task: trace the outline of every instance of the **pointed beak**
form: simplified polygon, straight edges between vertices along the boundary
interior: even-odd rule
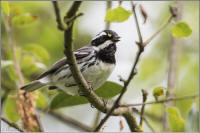
[[[115,37],[113,37],[112,40],[113,42],[117,42],[121,40],[119,39],[122,37],[117,36]]]

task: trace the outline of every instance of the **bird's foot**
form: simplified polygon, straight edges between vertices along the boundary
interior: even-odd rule
[[[92,90],[93,92],[94,89],[92,85],[90,84],[92,83],[88,83],[89,89],[90,94]]]
[[[91,82],[88,82],[88,88],[89,86],[88,90],[89,88],[89,93],[92,93],[90,92],[94,90],[94,89],[91,84]],[[78,93],[80,96],[86,96],[88,95],[84,92],[82,92],[79,88]]]
[[[101,97],[102,102],[103,100],[104,107],[104,111],[106,114],[107,110],[107,107],[108,101]]]
[[[78,88],[78,92],[79,96],[86,96],[86,94],[79,89]]]
[[[106,108],[108,101],[104,99],[101,97],[100,97],[103,102],[104,106],[104,113],[108,112],[107,111],[107,108]],[[90,105],[92,108],[95,108],[92,104],[91,102]]]

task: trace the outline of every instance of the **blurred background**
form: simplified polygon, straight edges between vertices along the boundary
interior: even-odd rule
[[[64,56],[63,52],[64,48],[63,32],[58,30],[53,7],[51,2],[13,1],[9,3],[12,15],[22,13],[30,13],[35,19],[33,23],[21,26],[13,26],[13,34],[17,49],[17,56],[26,83],[32,80],[48,68],[59,59]],[[142,103],[142,98],[141,89],[147,90],[149,94],[147,101],[155,100],[152,94],[153,89],[160,86],[167,87],[168,74],[169,70],[169,53],[172,40],[172,32],[173,22],[147,46],[141,58],[137,68],[137,75],[128,88],[128,90],[123,98],[123,103]],[[192,34],[187,38],[179,38],[180,44],[178,49],[176,84],[175,96],[178,97],[199,94],[199,5],[199,1],[183,1],[183,7],[182,20],[188,24],[192,30]],[[138,37],[133,14],[129,19],[121,23],[111,23],[110,29],[114,30],[122,37],[117,46],[116,60],[117,60],[116,68],[108,80],[113,81],[122,85],[119,79],[119,75],[126,79],[131,70],[138,48],[134,41],[138,41]],[[77,19],[74,26],[74,50],[89,44],[91,40],[96,34],[105,29],[106,2],[102,1],[84,1],[81,6],[80,11],[85,15]],[[6,117],[5,110],[13,108],[6,107],[6,95],[12,93],[12,89],[18,88],[17,77],[12,65],[12,53],[6,32],[3,15],[1,14],[1,98],[4,102],[2,105],[1,115]],[[145,2],[139,1],[134,1],[138,4],[142,4],[148,15],[147,22],[143,24],[143,18],[138,11],[138,16],[141,30],[144,40],[148,39],[162,24],[166,22],[170,15],[169,6],[174,4],[174,2],[166,1]],[[188,123],[185,131],[198,131],[198,126],[199,98],[195,99],[176,101],[175,105],[179,110],[180,114],[184,120]],[[58,109],[62,113],[91,127],[94,123],[97,112],[96,108],[91,108],[89,104],[80,105]],[[75,132],[81,130],[68,124],[66,124],[52,116],[39,111],[45,131],[59,132],[64,131],[71,131]],[[149,122],[156,131],[162,131],[163,108],[162,104],[146,105],[145,113],[149,114],[147,118]],[[122,119],[124,126],[123,133],[130,130],[122,117],[112,117],[105,123],[103,131],[107,132],[120,131],[119,123]],[[69,8],[72,2],[62,1],[59,4],[62,17]],[[41,92],[46,94],[45,97],[46,104],[49,104],[51,98],[56,92],[51,90],[51,92],[44,88]],[[1,131],[16,131],[8,127],[5,123],[1,121]],[[127,10],[131,10],[131,5],[129,1],[124,1],[121,6]],[[119,2],[113,0],[112,8],[118,7]],[[143,131],[151,131],[151,129],[144,123]],[[100,118],[103,118],[104,114],[100,114]],[[137,115],[137,121],[139,121],[139,116]],[[192,121],[196,124],[191,124]]]

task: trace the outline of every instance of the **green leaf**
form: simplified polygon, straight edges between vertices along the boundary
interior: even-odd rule
[[[108,99],[113,97],[120,93],[122,88],[122,86],[116,83],[109,81],[108,81],[104,83],[99,89],[95,90],[95,93],[100,97],[105,98],[103,99]]]
[[[10,12],[10,10],[9,6],[8,1],[1,1],[1,5],[2,9],[6,14],[7,15],[9,16]]]
[[[36,105],[38,108],[45,109],[47,105],[46,97],[41,93],[43,92],[38,91],[38,97],[36,103]]]
[[[32,15],[29,13],[23,13],[25,14],[18,15],[13,17],[12,21],[12,25],[13,24],[17,26],[24,26],[32,23],[35,22],[36,18],[37,20],[37,17]]]
[[[172,35],[178,37],[187,37],[191,35],[192,31],[188,24],[184,22],[179,22],[179,23],[175,25],[172,29]]]
[[[19,119],[20,118],[16,108],[16,98],[12,98],[8,96],[8,98],[6,100],[5,104],[4,111],[6,115],[7,119],[13,122],[17,122]]]
[[[171,131],[176,132],[184,132],[185,128],[185,122],[181,117],[179,113],[177,108],[175,107],[170,107],[166,109],[166,111],[169,115],[169,116],[168,118]]]
[[[37,44],[28,44],[30,45],[26,45],[21,49],[24,51],[31,53],[35,55],[43,62],[48,61],[50,58],[50,56],[46,49],[41,46]]]
[[[52,108],[50,109],[55,109],[63,107],[67,107],[72,106],[84,104],[88,103],[87,99],[85,97],[77,96],[72,96],[67,94],[63,92],[55,96],[51,103],[50,107]],[[95,90],[95,93],[100,97],[105,98],[103,99],[108,99],[113,97],[120,93],[122,88],[122,86],[113,82],[108,81],[102,85],[99,89]]]
[[[55,96],[51,103],[50,108],[53,109],[57,109],[62,107],[66,107],[78,105],[84,104],[88,103],[87,99],[83,97],[79,96],[72,96],[67,94],[63,92],[64,93],[59,93],[59,94]]]
[[[112,22],[122,22],[126,20],[130,17],[131,13],[132,12],[128,11],[122,7],[120,6],[118,7],[117,8],[108,10],[106,14],[105,21]]]

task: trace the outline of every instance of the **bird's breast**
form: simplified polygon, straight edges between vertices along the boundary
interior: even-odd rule
[[[95,63],[95,65],[91,66],[83,72],[83,74],[87,81],[92,84],[93,88],[96,89],[100,87],[108,78],[114,69],[115,65],[116,64],[106,63],[101,61],[97,61],[99,62]]]

